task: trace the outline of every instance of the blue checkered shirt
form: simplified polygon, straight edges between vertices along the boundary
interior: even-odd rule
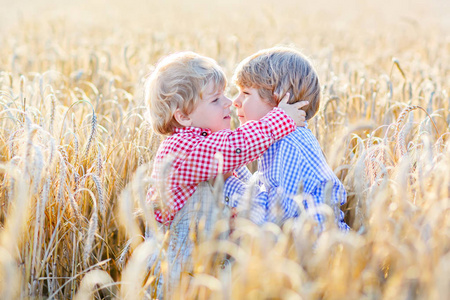
[[[301,201],[305,210],[313,214],[322,231],[325,217],[320,207],[326,204],[334,208],[336,222],[341,229],[349,230],[348,226],[344,221],[344,214],[338,207],[346,202],[346,192],[343,185],[328,165],[318,142],[310,130],[305,127],[298,127],[295,131],[272,145],[258,160],[258,172],[252,175],[246,166],[235,171],[233,176],[226,180],[224,188],[225,201],[234,206],[239,206],[242,199],[249,198],[253,199],[250,209],[250,219],[259,225],[268,222],[283,224],[287,219],[298,217],[300,213],[300,209],[293,197],[302,191]],[[249,192],[248,187],[253,178],[253,183],[252,196],[248,196]]]

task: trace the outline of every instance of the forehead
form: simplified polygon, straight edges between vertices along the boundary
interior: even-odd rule
[[[237,87],[240,91],[247,90],[259,90],[260,88],[259,86],[255,85],[236,85]]]
[[[217,85],[215,82],[211,81],[203,88],[202,94],[203,98],[206,97],[215,95],[220,93],[223,92],[225,87]]]

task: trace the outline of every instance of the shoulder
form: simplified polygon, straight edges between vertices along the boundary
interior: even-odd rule
[[[159,151],[168,152],[174,152],[190,150],[201,140],[198,135],[188,132],[184,132],[182,133],[176,133],[169,136],[160,144]]]
[[[176,133],[169,136],[161,143],[162,146],[175,145],[173,144],[183,143],[191,141],[196,140],[198,139],[197,135],[194,134],[189,132],[185,132],[181,133]]]
[[[299,127],[293,132],[281,139],[274,143],[271,148],[277,149],[279,151],[285,151],[291,149],[295,149],[301,152],[301,149],[307,145],[309,143],[305,143],[305,136],[309,134],[308,133],[309,129]]]
[[[268,163],[273,163],[276,161],[282,164],[288,161],[293,161],[293,160],[297,161],[302,159],[304,155],[303,154],[302,146],[300,140],[295,131],[294,132],[281,139],[276,142],[264,153],[263,158],[265,160],[270,162]]]
[[[318,142],[315,136],[309,128],[305,127],[297,127],[293,135],[297,139],[304,143],[307,142]]]

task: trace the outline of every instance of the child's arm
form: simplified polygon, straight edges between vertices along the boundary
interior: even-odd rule
[[[186,185],[195,184],[216,177],[218,173],[218,163],[214,157],[216,153],[220,152],[223,156],[223,174],[232,171],[256,159],[276,141],[291,133],[295,130],[296,125],[292,119],[280,108],[275,108],[259,121],[252,121],[246,123],[234,131],[228,130],[219,131],[208,135],[201,141],[195,145],[195,148],[176,165],[172,174],[175,181],[180,185]]]
[[[263,186],[261,186],[256,182],[253,184],[246,184],[239,179],[231,175],[225,182],[224,187],[224,200],[227,205],[237,208],[247,214],[250,220],[258,225],[262,225],[266,222],[267,208],[266,210],[268,196]],[[249,190],[250,185],[254,190]]]
[[[252,174],[246,166],[243,166],[239,168],[235,170],[234,169],[233,175],[237,178],[244,183],[248,183],[250,179],[252,176]]]

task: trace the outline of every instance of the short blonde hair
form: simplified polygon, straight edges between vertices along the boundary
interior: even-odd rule
[[[303,100],[309,101],[309,105],[303,108],[306,113],[306,121],[314,116],[319,108],[320,100],[320,85],[318,76],[310,61],[300,52],[290,47],[273,47],[273,48],[262,50],[244,59],[237,67],[233,80],[237,86],[242,87],[256,88],[261,98],[276,106],[284,95],[288,92],[291,94],[288,103],[294,103]]]
[[[145,86],[145,99],[148,109],[151,124],[155,132],[162,135],[166,135],[171,134],[176,127],[182,127],[174,118],[175,111],[179,109],[185,114],[189,114],[193,111],[209,83],[212,82],[216,90],[223,90],[226,85],[226,76],[218,64],[213,59],[191,52],[182,52],[173,54],[167,56],[160,61],[150,76],[146,79]]]

